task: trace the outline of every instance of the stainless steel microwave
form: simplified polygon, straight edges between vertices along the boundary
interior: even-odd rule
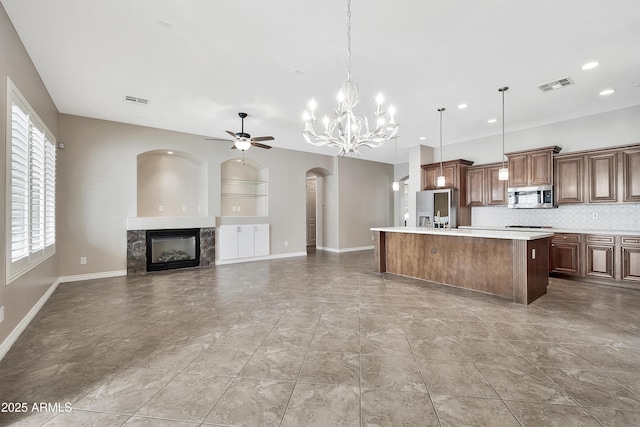
[[[519,187],[510,187],[507,189],[508,195],[508,208],[554,208],[553,197],[553,187],[549,185],[545,186]]]

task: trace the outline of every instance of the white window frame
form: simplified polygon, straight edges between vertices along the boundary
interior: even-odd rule
[[[7,285],[55,254],[56,250],[56,142],[55,138],[11,80],[7,76],[6,123],[6,225],[6,281]],[[27,159],[21,158],[27,169],[23,175],[26,181],[22,186],[18,185],[14,186],[13,175],[14,145],[13,132],[14,104],[19,110],[16,117],[21,118],[26,126],[26,133],[22,139],[25,143]],[[17,193],[27,198],[22,210],[18,209],[17,217],[22,217],[26,234],[22,245],[24,249],[14,260],[14,229],[14,187]],[[16,160],[20,161],[18,152],[16,150]],[[19,208],[20,202],[15,207]]]

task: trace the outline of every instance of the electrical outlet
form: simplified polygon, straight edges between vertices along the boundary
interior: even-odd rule
[[[187,211],[187,207],[186,206],[182,206],[182,211],[185,212]]]
[[[0,322],[1,324],[4,320],[5,310],[4,306],[0,306]]]
[[[84,265],[87,264],[87,258],[85,257],[81,257],[80,260],[80,264]]]
[[[158,210],[159,208],[159,212],[163,212],[164,210],[164,209],[163,205],[159,205]]]
[[[289,242],[287,241],[285,241],[284,244],[285,247],[288,247]]]
[[[592,215],[592,219],[597,220],[599,218],[599,214],[597,212],[593,212]]]

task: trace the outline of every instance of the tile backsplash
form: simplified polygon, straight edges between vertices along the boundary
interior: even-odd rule
[[[510,209],[505,206],[472,207],[472,226],[494,226],[519,225],[550,226],[554,228],[560,228],[586,230],[617,230],[640,231],[640,204],[577,204],[573,205],[563,205],[553,209]]]

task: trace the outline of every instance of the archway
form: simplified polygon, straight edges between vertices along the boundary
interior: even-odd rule
[[[306,173],[306,239],[307,253],[313,252],[317,249],[323,249],[325,242],[325,198],[326,194],[325,177],[331,174],[329,171],[323,168],[311,168]]]

